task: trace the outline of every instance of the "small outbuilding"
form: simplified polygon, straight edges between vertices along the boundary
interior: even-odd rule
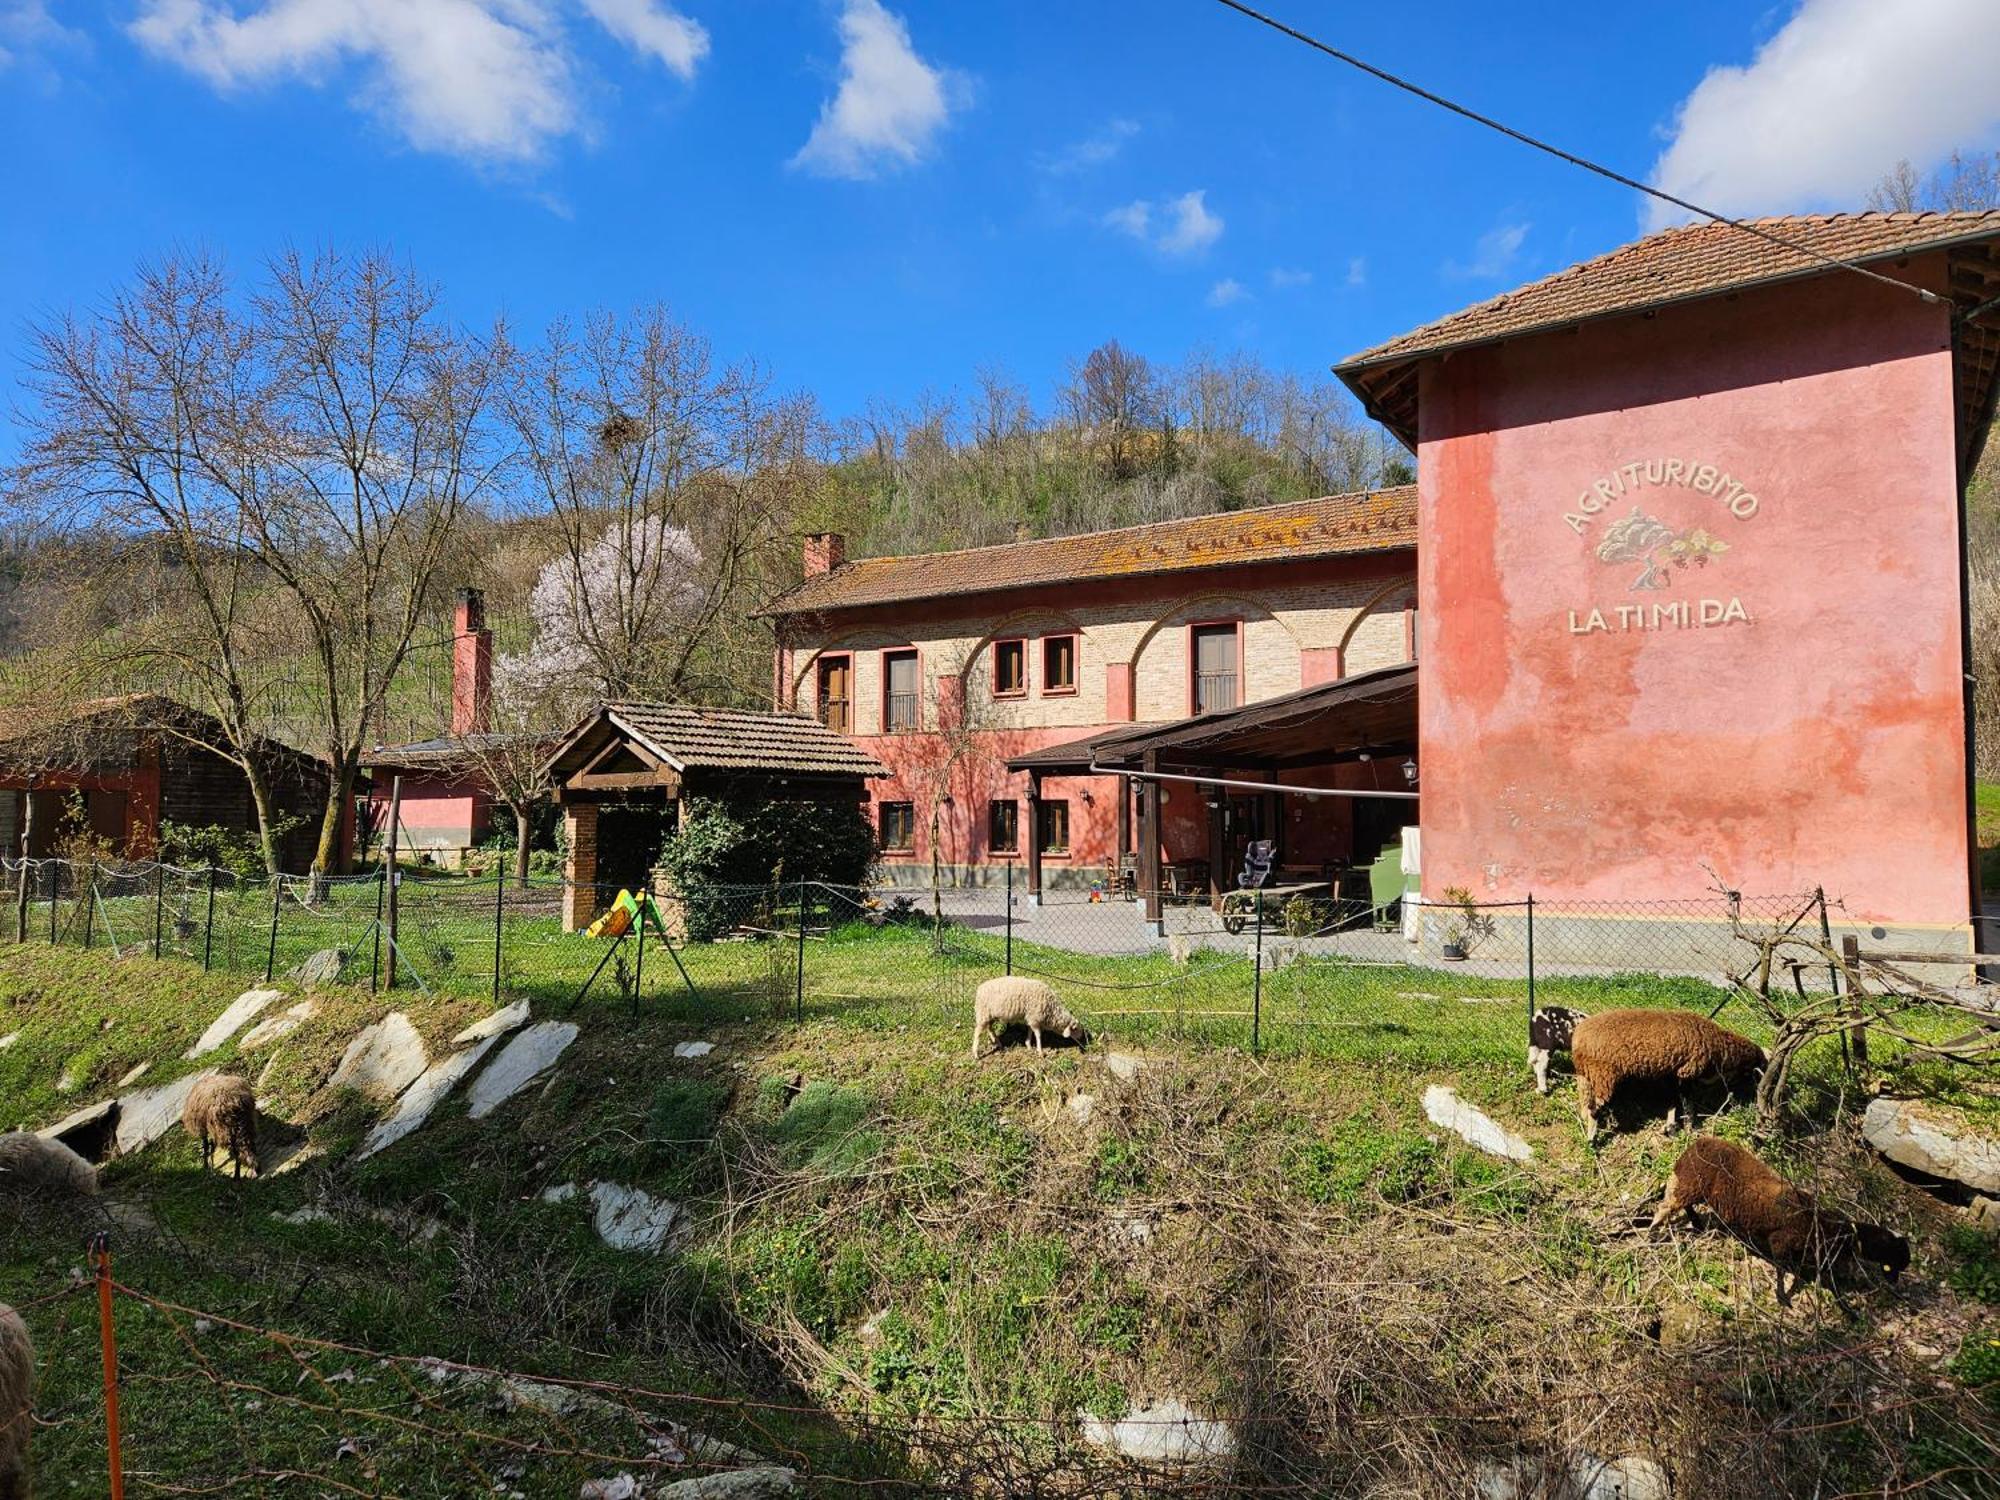
[[[681,823],[688,797],[860,804],[866,797],[868,779],[889,774],[882,764],[818,721],[800,715],[638,702],[611,702],[591,713],[564,738],[549,761],[549,778],[563,812],[567,846],[564,930],[582,930],[623,890],[648,887],[667,836]]]

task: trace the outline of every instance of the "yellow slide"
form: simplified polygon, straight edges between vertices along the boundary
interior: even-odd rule
[[[586,929],[586,936],[593,938],[619,938],[632,931],[634,924],[643,917],[650,921],[656,932],[665,938],[666,930],[650,893],[638,899],[628,890],[621,889],[610,908]]]

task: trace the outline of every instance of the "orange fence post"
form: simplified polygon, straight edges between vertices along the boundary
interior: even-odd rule
[[[95,1269],[100,1316],[110,1490],[111,1500],[123,1500],[124,1494],[120,1431],[116,1340],[113,1309],[113,1286],[111,1278],[111,1258],[108,1233],[100,1232],[91,1237],[90,1252]]]

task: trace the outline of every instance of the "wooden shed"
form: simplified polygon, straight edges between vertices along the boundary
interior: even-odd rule
[[[564,816],[567,847],[564,929],[581,930],[622,890],[648,887],[666,837],[678,826],[688,797],[861,803],[868,779],[888,774],[882,764],[815,720],[799,715],[626,701],[606,703],[567,734],[549,761],[549,778]]]

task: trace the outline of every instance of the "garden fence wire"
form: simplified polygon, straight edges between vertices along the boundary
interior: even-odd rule
[[[269,981],[363,983],[374,989],[532,999],[545,1008],[672,1006],[696,1019],[842,1017],[866,1025],[969,1022],[977,983],[1000,973],[1043,978],[1089,1027],[1141,1039],[1289,1049],[1338,1030],[1399,1024],[1390,1013],[1406,1008],[1437,1024],[1519,1036],[1533,1007],[1643,979],[1650,990],[1682,986],[1681,1003],[1719,1010],[1756,957],[1755,934],[1787,927],[1830,938],[1866,930],[1818,891],[1758,897],[1720,890],[1677,902],[1486,900],[1368,907],[1276,891],[1119,898],[1099,890],[1028,893],[1012,869],[996,885],[899,892],[791,881],[634,894],[501,870],[477,875],[402,870],[397,877],[260,876],[150,862],[6,861],[13,940],[100,951],[108,962],[144,954]],[[1838,987],[1832,968],[1787,976],[1802,988]]]

